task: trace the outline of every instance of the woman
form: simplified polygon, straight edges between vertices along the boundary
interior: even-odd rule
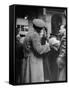
[[[23,45],[25,53],[24,51],[25,60],[24,58],[24,62],[23,65],[24,63],[23,68],[24,68],[23,71],[23,83],[33,83],[40,82],[44,82],[44,76],[43,65],[43,61],[42,54],[45,53],[49,52],[50,50],[49,44],[46,42],[45,45],[41,45],[41,32],[42,30],[45,26],[45,24],[42,20],[38,19],[34,19],[33,22],[33,27],[27,35],[24,41],[24,45]]]

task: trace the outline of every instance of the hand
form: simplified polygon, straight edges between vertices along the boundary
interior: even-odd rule
[[[46,42],[46,44],[47,50],[45,51],[49,52],[50,50],[50,46],[48,42]]]

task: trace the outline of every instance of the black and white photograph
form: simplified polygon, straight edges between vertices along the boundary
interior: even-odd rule
[[[56,83],[60,83],[67,82],[67,7],[57,7],[33,5],[13,5],[9,6],[9,26],[10,24],[9,31],[9,35],[10,39],[9,40],[10,49],[9,60],[9,83],[15,85],[35,84],[39,84]]]

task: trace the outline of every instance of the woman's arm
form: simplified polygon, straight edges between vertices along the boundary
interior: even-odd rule
[[[33,48],[40,54],[46,53],[50,51],[49,43],[44,44],[46,45],[41,45],[40,38],[38,35],[38,34],[35,33],[32,38],[32,40]]]

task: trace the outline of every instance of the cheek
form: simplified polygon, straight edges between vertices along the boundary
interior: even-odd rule
[[[44,36],[43,35],[43,33],[40,33],[40,37]]]
[[[43,34],[43,29],[41,32],[41,36],[43,36],[44,32]]]

